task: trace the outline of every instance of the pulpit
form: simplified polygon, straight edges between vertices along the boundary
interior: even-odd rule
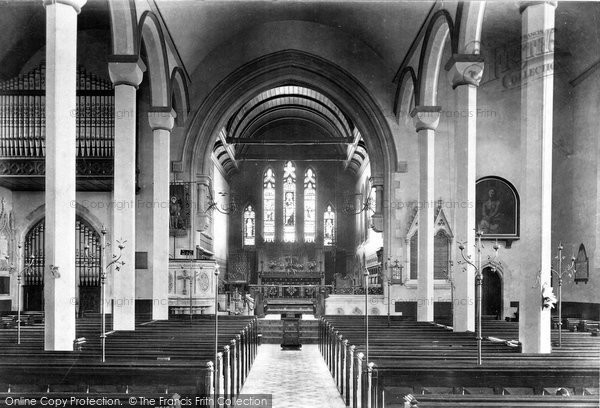
[[[210,314],[214,314],[215,296],[215,279],[217,278],[214,273],[216,261],[212,260],[170,260],[169,265],[169,310],[170,314],[175,315]]]

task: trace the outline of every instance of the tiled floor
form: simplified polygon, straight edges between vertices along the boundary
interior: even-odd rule
[[[272,394],[274,408],[345,408],[344,403],[320,353],[317,345],[304,345],[300,351],[291,350],[283,351],[279,345],[264,344],[260,346],[258,354],[243,388],[240,394]]]

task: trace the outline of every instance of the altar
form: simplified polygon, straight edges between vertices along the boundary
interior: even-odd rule
[[[313,245],[289,244],[271,248],[267,245],[258,252],[259,267],[257,284],[249,286],[257,302],[256,309],[259,316],[267,314],[286,314],[290,315],[309,314],[320,315],[323,309],[323,299],[330,290],[325,283],[325,273],[323,267],[323,249]]]
[[[169,315],[190,314],[214,314],[216,281],[217,277],[214,273],[216,265],[216,261],[212,260],[170,260],[169,265]]]

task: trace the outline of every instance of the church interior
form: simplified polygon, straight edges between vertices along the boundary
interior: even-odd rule
[[[96,406],[101,405],[323,407],[600,407],[600,241],[600,59],[600,3],[569,1],[375,1],[9,0],[0,3],[0,225],[0,405]]]

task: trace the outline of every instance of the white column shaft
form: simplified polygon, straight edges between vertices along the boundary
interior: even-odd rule
[[[152,314],[154,320],[168,320],[168,278],[169,256],[169,183],[170,171],[169,167],[170,159],[170,131],[163,129],[155,129],[153,133],[153,200],[152,221],[153,225],[152,250],[152,303]]]
[[[466,109],[468,113],[465,117],[458,118],[455,124],[455,152],[456,174],[456,197],[460,205],[456,209],[455,215],[456,219],[455,242],[464,242],[465,255],[471,255],[471,259],[475,260],[475,210],[476,200],[475,196],[476,170],[476,136],[477,88],[473,85],[461,85],[456,88],[457,105],[461,110]],[[472,267],[455,264],[453,278],[454,289],[453,298],[453,326],[455,332],[475,331],[475,290],[474,271]],[[463,259],[457,245],[455,245],[455,260]]]
[[[433,234],[434,230],[434,172],[435,167],[434,144],[435,131],[431,129],[420,129],[418,133],[420,171],[419,176],[419,196],[420,208],[418,218],[419,227],[418,238],[418,281],[417,304],[417,321],[433,321],[434,276],[433,272],[434,238]]]
[[[114,181],[113,198],[114,202],[113,217],[113,240],[125,241],[125,247],[122,252],[122,259],[125,263],[118,271],[112,270],[113,282],[113,330],[135,330],[135,231],[136,201],[135,191],[136,171],[136,87],[126,84],[115,85],[115,127],[114,160]],[[115,251],[117,246],[113,244],[108,251]]]
[[[73,341],[75,337],[75,223],[76,175],[76,63],[77,12],[71,5],[56,3],[46,5],[46,180],[45,263],[44,290],[45,325],[45,350],[73,350]],[[49,271],[50,265],[59,266],[58,273],[55,278]]]
[[[552,125],[553,117],[553,72],[554,56],[553,51],[555,6],[547,3],[529,5],[522,13],[522,65],[523,69],[521,95],[521,137],[524,154],[524,184],[522,190],[522,240],[527,246],[527,250],[530,255],[522,264],[521,274],[525,279],[520,300],[519,335],[523,353],[551,353],[550,320],[550,309],[542,310],[542,286],[550,284],[551,252]]]

